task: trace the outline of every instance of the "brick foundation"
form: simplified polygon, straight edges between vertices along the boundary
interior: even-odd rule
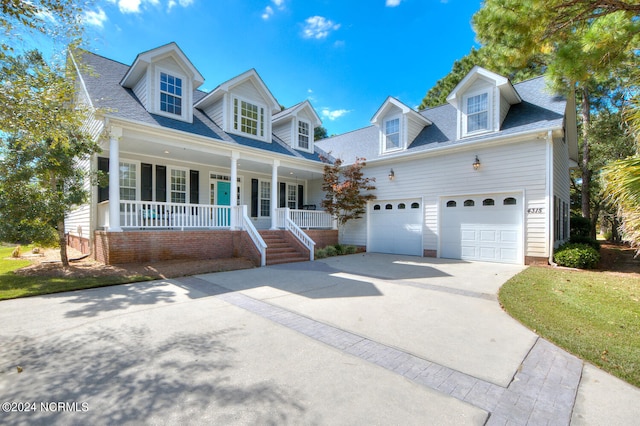
[[[95,231],[95,237],[94,256],[97,260],[106,264],[138,263],[171,260],[200,260],[245,257],[251,260],[258,266],[260,265],[260,255],[247,233],[243,231],[211,230],[183,231],[166,231],[137,231],[117,232]]]
[[[67,245],[72,248],[79,251],[83,254],[87,254],[90,253],[90,242],[87,238],[83,238],[78,236],[67,234]]]
[[[549,263],[548,259],[547,257],[543,257],[525,256],[525,265],[548,265]]]
[[[329,245],[334,245],[338,244],[338,230],[321,230],[315,229],[317,230],[303,230],[310,238],[314,240],[316,244],[314,249],[320,249],[325,247]]]
[[[424,250],[423,251],[423,257],[429,257],[433,258],[437,257],[437,250],[426,249]]]

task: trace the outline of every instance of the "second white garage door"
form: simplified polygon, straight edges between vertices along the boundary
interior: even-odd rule
[[[402,254],[422,256],[422,224],[423,220],[421,200],[410,200],[402,200],[374,201],[369,215],[370,221],[369,238],[367,250],[373,252],[396,254]]]
[[[523,262],[522,251],[522,197],[518,194],[493,194],[484,196],[474,196],[446,197],[442,198],[440,214],[441,222],[441,245],[440,257],[448,258],[519,264]]]

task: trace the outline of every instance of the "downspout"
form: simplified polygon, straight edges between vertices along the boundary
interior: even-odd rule
[[[546,204],[548,235],[548,263],[553,266],[557,266],[557,264],[553,262],[553,258],[555,237],[554,216],[553,193],[554,195],[554,177],[553,168],[554,164],[553,159],[553,142],[552,131],[549,130],[546,137],[547,159],[547,200]]]

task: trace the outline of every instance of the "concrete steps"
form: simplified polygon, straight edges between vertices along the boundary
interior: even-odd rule
[[[271,265],[287,263],[308,261],[310,256],[300,251],[293,245],[286,240],[285,235],[287,231],[275,230],[260,230],[259,232],[263,239],[267,245],[266,258],[266,264]]]

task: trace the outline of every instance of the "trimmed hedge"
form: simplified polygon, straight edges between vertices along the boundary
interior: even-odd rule
[[[569,240],[569,243],[576,244],[584,244],[588,245],[592,247],[597,251],[599,251],[601,246],[600,247],[600,243],[596,240],[587,236],[576,235],[572,235]]]
[[[558,265],[567,267],[583,269],[591,269],[596,267],[600,259],[600,255],[598,251],[588,244],[572,243],[567,243],[557,249],[554,256],[554,260]]]

